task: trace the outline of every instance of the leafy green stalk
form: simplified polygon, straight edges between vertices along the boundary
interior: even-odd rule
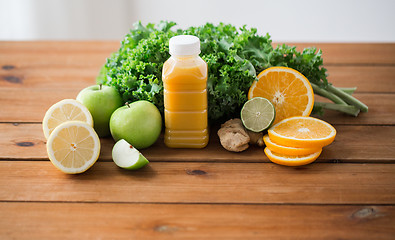
[[[328,90],[329,91],[335,94],[340,97],[346,102],[357,107],[358,108],[363,112],[367,112],[368,110],[368,106],[367,106],[363,103],[357,99],[350,95],[335,87],[331,84],[329,84],[327,88]]]
[[[329,99],[335,103],[341,105],[349,105],[339,97],[336,95],[328,91],[323,88],[318,87],[316,84],[312,83],[311,84],[311,85],[313,89],[314,93]]]
[[[352,87],[348,88],[344,87],[337,87],[338,89],[350,95],[351,95],[356,91],[357,87]]]
[[[333,110],[345,113],[357,117],[360,111],[360,109],[356,107],[351,105],[347,105],[331,103],[321,102],[315,101],[314,104],[315,111],[319,112],[322,111],[323,111],[323,109]]]

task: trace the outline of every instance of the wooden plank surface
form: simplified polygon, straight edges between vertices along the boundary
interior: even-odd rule
[[[388,162],[395,163],[395,157],[395,126],[372,126],[334,125],[338,132],[334,142],[325,148],[317,162],[358,162],[371,163]],[[235,153],[229,152],[223,149],[216,134],[216,127],[211,131],[210,144],[204,149],[185,149],[183,150],[167,148],[163,142],[163,134],[159,139],[151,148],[141,150],[144,155],[151,161],[205,161],[228,162],[269,162],[268,158],[264,155],[262,148],[252,146],[244,152],[240,153]],[[44,159],[48,159],[45,144],[45,138],[42,132],[42,124],[22,124],[0,123],[0,132],[3,133],[0,137],[0,150],[1,154],[0,159],[13,159],[17,160],[22,159],[40,160]],[[114,142],[110,137],[106,139],[101,139],[102,147],[99,161],[112,161],[111,152]],[[379,138],[387,140],[385,141],[378,141]]]
[[[324,64],[331,65],[395,65],[395,43],[378,44],[362,43],[338,43],[340,44],[332,43],[287,43],[288,45],[297,47],[297,50],[301,51],[307,47],[315,47],[322,50],[323,54]]]
[[[112,203],[108,204],[60,203],[34,203],[25,202],[7,203],[1,202],[0,210],[6,218],[0,218],[0,236],[6,236],[10,239],[122,239],[240,239],[354,239],[393,239],[394,225],[389,225],[395,221],[395,208],[391,206],[358,205],[344,206],[308,206],[286,205],[219,205],[203,204],[199,205],[181,204],[120,204]]]
[[[313,46],[323,49],[324,64],[328,69],[330,82],[339,87],[358,87],[355,96],[369,106],[369,112],[361,114],[356,118],[329,111],[321,118],[334,125],[338,132],[335,142],[325,148],[317,162],[303,167],[284,167],[269,162],[261,148],[252,148],[240,154],[227,152],[220,145],[214,128],[209,146],[203,150],[165,148],[162,137],[153,147],[141,151],[152,162],[141,170],[131,172],[120,169],[111,160],[112,139],[101,139],[102,151],[98,162],[84,174],[65,175],[51,165],[46,154],[45,141],[41,128],[41,122],[47,108],[63,98],[74,98],[82,88],[94,84],[98,71],[110,54],[118,49],[120,42],[0,42],[0,213],[0,239],[98,239],[102,238],[175,239],[295,239],[393,239],[395,235],[395,147],[395,43],[383,44],[361,44],[297,43],[298,49]]]
[[[49,66],[57,66],[62,68],[66,67],[77,67],[84,68],[92,66],[98,67],[104,64],[107,57],[119,48],[119,42],[74,42],[68,41],[64,42],[60,41],[51,41],[47,42],[44,41],[40,42],[1,42],[0,47],[0,66],[13,66],[17,68],[22,67],[35,68]]]
[[[0,87],[5,88],[26,88],[30,89],[35,88],[60,90],[57,88],[68,89],[81,89],[87,86],[94,84],[102,63],[91,66],[70,66],[65,63],[64,66],[54,65],[50,62],[46,65],[34,66],[24,65],[16,67],[14,63],[4,64],[0,70]],[[327,66],[328,74],[328,81],[339,87],[353,87],[358,86],[356,93],[367,92],[372,93],[376,92],[381,93],[395,92],[395,65],[393,66],[332,66]]]
[[[58,170],[48,161],[43,162],[27,161],[0,161],[0,201],[41,201],[86,202],[184,203],[240,203],[301,204],[393,204],[395,199],[395,164],[314,164],[302,167],[286,167],[268,163],[189,163],[155,162],[138,171],[128,171],[118,168],[113,162],[99,162],[82,175],[66,175]]]
[[[70,65],[79,65],[88,66],[92,64],[100,65],[104,63],[105,58],[120,47],[120,43],[115,41],[106,41],[72,42],[54,41],[46,42],[2,42],[0,45],[0,52],[5,53],[0,58],[0,64],[9,64],[13,62],[17,65],[38,65],[51,63],[63,65],[65,62]],[[323,50],[324,64],[335,65],[343,64],[366,65],[395,65],[395,43],[372,44],[366,43],[286,43],[291,46],[297,46],[297,50],[302,50],[307,47],[315,47]],[[275,46],[283,43],[274,43]]]
[[[335,86],[340,87],[357,87],[356,93],[395,93],[395,66],[384,66],[380,65],[374,66],[353,66],[355,65],[347,66],[342,65],[338,66],[327,66],[327,70],[329,75],[327,80]]]
[[[66,98],[76,98],[80,90],[81,89],[42,89],[34,88],[32,89],[22,88],[20,89],[0,89],[0,100],[3,104],[0,105],[0,122],[41,122],[46,111],[50,106],[59,101]],[[395,94],[382,94],[378,95],[371,93],[361,93],[353,95],[370,107],[368,113],[362,113],[357,117],[349,116],[338,112],[328,111],[329,113],[324,115],[323,119],[333,124],[358,124],[375,125],[379,124],[388,125],[395,125],[395,118],[390,116],[395,116],[395,108],[393,107],[395,100]]]

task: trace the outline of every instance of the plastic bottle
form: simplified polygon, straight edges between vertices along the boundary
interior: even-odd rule
[[[207,63],[199,56],[200,52],[200,40],[196,36],[186,35],[180,35],[171,38],[169,44],[169,51],[171,56],[164,64],[162,74],[162,78],[164,86],[165,127],[165,136],[164,141],[166,146],[173,148],[204,148],[208,143],[209,139],[207,115]]]

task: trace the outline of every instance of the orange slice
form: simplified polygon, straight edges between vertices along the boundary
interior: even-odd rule
[[[248,99],[251,99],[255,97],[263,97],[271,101],[275,108],[276,113],[276,117],[273,124],[275,124],[283,119],[293,116],[309,116],[313,108],[314,102],[314,94],[310,83],[307,78],[297,71],[293,69],[285,67],[271,67],[261,72],[258,76],[258,81],[254,81],[249,90]]]
[[[287,155],[297,156],[300,155],[308,155],[317,152],[321,150],[321,148],[299,148],[283,146],[276,143],[272,141],[271,140],[268,135],[265,135],[263,138],[264,141],[267,148],[268,148],[273,152],[282,154]]]
[[[318,152],[316,152],[308,155],[294,156],[281,154],[273,152],[267,147],[264,150],[264,151],[266,155],[269,159],[271,161],[278,164],[288,166],[299,166],[308,164],[314,162],[319,156],[322,150],[321,148]]]
[[[336,135],[336,131],[334,127],[328,123],[322,120],[316,118],[310,117],[291,117],[281,121],[272,127],[268,130],[268,134],[271,140],[276,143],[285,146],[293,147],[312,148],[321,148],[333,142]]]

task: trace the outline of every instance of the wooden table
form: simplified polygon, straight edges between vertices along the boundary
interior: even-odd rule
[[[166,149],[161,138],[153,147],[142,152],[152,162],[140,171],[132,172],[120,169],[111,160],[112,139],[102,139],[102,151],[98,162],[85,173],[78,175],[66,175],[56,169],[48,160],[41,124],[45,111],[54,103],[65,98],[74,98],[81,89],[95,83],[95,77],[106,58],[119,47],[119,42],[0,42],[0,239],[263,239],[395,239],[395,44],[297,44],[300,48],[314,45],[323,50],[324,61],[330,75],[329,79],[334,85],[342,87],[358,86],[355,96],[369,105],[369,111],[355,118],[330,111],[322,118],[335,126],[338,132],[335,142],[324,149],[323,153],[315,163],[301,167],[286,167],[270,163],[260,148],[252,148],[240,154],[228,152],[221,147],[215,133],[211,137],[209,146],[202,150],[182,150]]]

